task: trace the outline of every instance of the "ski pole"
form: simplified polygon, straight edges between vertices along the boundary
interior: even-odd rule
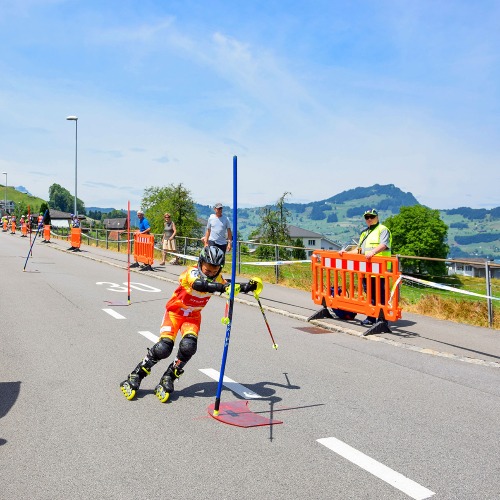
[[[278,345],[276,343],[274,339],[268,322],[263,308],[259,298],[258,294],[254,293],[254,296],[258,303],[260,310],[262,314],[269,333],[273,343],[273,348],[277,350],[278,349]]]
[[[41,226],[42,227],[41,223],[38,227],[37,231],[34,238],[29,250],[28,255],[25,262],[23,270],[23,272],[25,271],[28,260],[30,256],[31,253],[32,255],[32,248],[40,231]],[[49,210],[47,209],[44,216],[44,221],[45,219],[45,218],[48,214]]]

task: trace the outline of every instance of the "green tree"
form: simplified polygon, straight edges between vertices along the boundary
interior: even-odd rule
[[[87,215],[88,215],[89,218],[96,220],[102,220],[102,212],[97,210],[94,211],[90,210]],[[105,216],[107,215],[105,214],[104,214]],[[107,218],[106,216],[105,218]]]
[[[286,196],[291,193],[285,192],[278,200],[275,206],[267,206],[260,209],[261,221],[259,227],[252,233],[259,236],[261,243],[280,245],[291,245],[291,239],[288,232],[288,220],[290,216],[290,211],[286,208],[285,203]],[[275,258],[275,248],[268,246],[258,246],[256,253],[260,258]],[[289,258],[289,253],[286,249],[280,248],[279,253],[279,259],[285,259]]]
[[[448,227],[440,218],[439,211],[420,205],[400,207],[400,213],[388,218],[384,223],[390,230],[392,234],[392,253],[402,255],[446,259],[450,248],[446,243]],[[403,259],[404,271],[420,274],[446,275],[446,269],[445,262]]]
[[[177,236],[183,236],[187,237],[198,238],[202,236],[202,229],[198,221],[194,202],[189,191],[181,183],[177,185],[172,184],[164,187],[153,186],[145,189],[141,203],[142,208],[143,208],[150,223],[152,232],[157,234],[163,232],[164,226],[164,213],[170,213],[177,230]]]
[[[23,215],[27,216],[28,210],[26,203],[24,201],[20,201],[16,203],[15,204],[14,215],[15,215],[18,221],[19,221],[21,216]]]
[[[124,218],[128,217],[126,212],[122,210],[118,210],[114,209],[115,210],[112,210],[108,213],[104,214],[103,218],[101,213],[101,218],[108,219],[120,218]]]
[[[307,258],[305,249],[303,244],[303,240],[301,238],[297,238],[293,243],[294,249],[293,247],[292,254],[293,258],[299,260],[304,260]]]
[[[66,212],[73,213],[74,209],[74,196],[65,188],[58,184],[55,183],[50,186],[49,191],[49,204],[50,208],[61,211]],[[85,214],[85,207],[84,202],[77,197],[77,209],[79,214]]]

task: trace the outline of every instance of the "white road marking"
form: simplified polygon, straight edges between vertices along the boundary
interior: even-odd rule
[[[126,319],[126,318],[112,309],[102,309],[102,310],[110,315],[116,319]]]
[[[155,335],[149,331],[139,331],[138,333],[142,335],[154,343],[157,343],[158,341],[159,336],[157,335]]]
[[[223,385],[245,399],[257,399],[262,397],[244,386],[225,376],[224,375],[223,381]],[[206,375],[214,380],[219,381],[220,376],[220,372],[214,369],[200,369],[200,371]],[[142,335],[155,344],[158,340],[158,335],[155,335],[149,331],[139,331],[138,333]],[[106,311],[112,311],[111,309]]]
[[[237,394],[246,399],[255,399],[263,397],[259,395],[242,385],[225,376],[223,378],[223,385]],[[200,369],[200,371],[209,377],[219,382],[220,372],[216,370],[208,368],[210,369]]]
[[[381,479],[416,500],[424,500],[434,495],[435,493],[402,475],[343,442],[333,437],[329,437],[316,440],[336,453]]]

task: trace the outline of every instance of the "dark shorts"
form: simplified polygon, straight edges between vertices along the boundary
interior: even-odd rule
[[[227,243],[222,245],[220,244],[218,244],[213,241],[209,240],[208,243],[209,246],[213,246],[217,247],[223,251],[224,253],[225,254],[227,250]]]

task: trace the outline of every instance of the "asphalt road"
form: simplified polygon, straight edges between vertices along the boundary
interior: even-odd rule
[[[127,272],[122,267],[84,258],[37,242],[24,272],[28,247],[26,239],[0,233],[0,499],[209,499],[403,499],[407,498],[492,499],[500,498],[500,464],[498,416],[500,412],[500,368],[420,352],[308,325],[290,315],[266,313],[279,349],[275,351],[259,310],[240,301],[235,304],[225,375],[257,396],[248,400],[249,409],[258,416],[280,420],[281,424],[244,428],[223,423],[210,416],[207,407],[214,403],[218,383],[205,370],[220,371],[225,334],[221,320],[226,300],[215,296],[204,310],[198,352],[186,367],[168,404],[159,403],[152,391],[169,362],[154,367],[152,375],[144,380],[136,401],[126,401],[118,385],[145,355],[159,329],[165,303],[176,286],[149,273],[132,273],[131,305],[113,305],[108,302],[127,304]],[[221,401],[228,404],[244,400],[240,386],[223,389]]]

